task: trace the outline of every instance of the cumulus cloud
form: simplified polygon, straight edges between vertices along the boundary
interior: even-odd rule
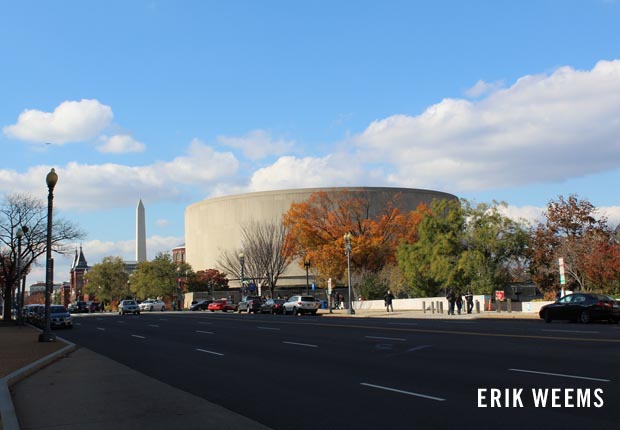
[[[271,134],[264,130],[255,130],[250,132],[246,136],[240,137],[217,136],[217,140],[224,145],[241,150],[244,156],[252,160],[259,160],[271,155],[281,155],[291,150],[294,146],[296,142],[282,139],[273,140]]]
[[[85,99],[78,101],[65,101],[55,108],[53,112],[45,112],[34,109],[25,110],[19,116],[16,124],[4,127],[3,131],[6,136],[25,141],[33,142],[61,144],[87,140],[95,137],[103,131],[112,121],[113,113],[111,108],[94,99]]]
[[[369,180],[362,166],[344,158],[334,155],[329,155],[321,158],[312,157],[298,158],[290,156],[280,157],[274,164],[257,170],[252,176],[249,187],[250,191],[260,191],[291,188],[308,188],[330,186],[359,186]]]
[[[55,206],[63,209],[94,210],[103,207],[120,207],[135,204],[136,196],[141,196],[152,201],[177,200],[187,192],[189,184],[192,189],[203,189],[214,183],[235,176],[238,168],[238,162],[232,154],[217,152],[194,139],[190,144],[186,155],[177,157],[170,161],[141,166],[129,166],[111,163],[101,164],[87,164],[71,162],[63,166],[54,166],[59,177],[55,192]],[[24,172],[18,172],[14,170],[0,169],[0,192],[12,193],[21,192],[45,197],[47,192],[45,178],[51,166],[35,166]]]
[[[99,152],[106,153],[117,153],[140,152],[144,152],[146,148],[146,145],[136,140],[130,134],[120,134],[109,137],[107,136],[102,136],[101,140],[102,144],[98,146]]]
[[[496,91],[503,87],[504,84],[503,81],[497,81],[492,83],[488,83],[480,79],[474,86],[465,91],[465,95],[471,98],[477,98],[483,96]]]
[[[562,181],[568,178],[607,171],[620,167],[620,102],[620,61],[599,61],[591,71],[581,71],[565,66],[548,75],[524,76],[509,88],[498,90],[480,100],[446,99],[430,107],[418,116],[396,115],[371,123],[364,132],[354,137],[352,142],[366,162],[380,162],[392,167],[386,179],[394,185],[448,189],[454,192],[531,185],[537,183]]]

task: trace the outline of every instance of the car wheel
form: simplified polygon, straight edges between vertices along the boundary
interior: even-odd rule
[[[275,310],[273,309],[271,309],[270,314],[273,315],[275,314]]]
[[[295,307],[294,306],[292,314],[298,316],[299,314],[299,312],[297,308]]]
[[[162,312],[165,311],[165,306],[162,306],[161,310]]]
[[[585,310],[581,312],[580,317],[579,319],[581,323],[587,324],[590,323],[591,319],[590,313],[586,310]]]
[[[149,310],[150,311],[152,312],[154,309],[152,305]]]
[[[551,314],[547,309],[544,314],[544,321],[547,323],[551,323],[552,321]]]
[[[313,315],[316,315],[317,314],[317,310],[315,310],[311,311],[312,316]]]

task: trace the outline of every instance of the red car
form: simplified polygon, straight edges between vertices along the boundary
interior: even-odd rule
[[[213,302],[208,305],[208,310],[212,312],[213,312],[217,310],[225,312],[227,312],[228,310],[235,311],[237,306],[232,303],[229,303],[228,300],[224,299],[220,299]]]

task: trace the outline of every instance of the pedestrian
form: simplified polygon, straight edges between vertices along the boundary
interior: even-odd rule
[[[471,291],[471,289],[467,289],[465,297],[467,309],[467,314],[471,314],[473,309],[473,294]]]
[[[462,297],[462,293],[460,289],[457,289],[456,293],[455,294],[455,300],[458,313],[460,316],[461,312],[463,303]]]
[[[389,314],[390,311],[394,312],[393,305],[394,296],[389,289],[384,296],[384,302],[386,309]]]
[[[448,314],[450,315],[454,315],[455,299],[455,295],[454,291],[451,286],[447,291],[446,296],[446,298],[448,302]]]

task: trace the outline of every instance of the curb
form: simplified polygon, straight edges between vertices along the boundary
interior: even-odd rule
[[[57,337],[57,339],[68,344],[65,347],[46,356],[0,379],[0,430],[20,430],[19,422],[15,410],[9,388],[12,385],[22,380],[55,361],[62,356],[77,349],[76,345],[64,339]]]

